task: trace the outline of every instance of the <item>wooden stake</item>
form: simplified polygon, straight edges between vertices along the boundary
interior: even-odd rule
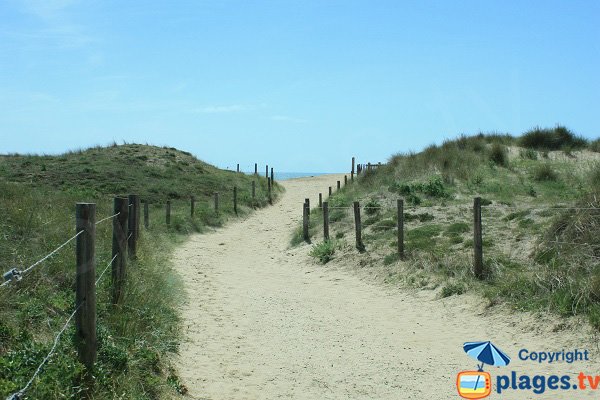
[[[233,191],[233,202],[234,212],[237,216],[238,211],[237,208],[237,187],[234,186]]]
[[[129,206],[128,208],[128,198],[123,198],[115,197],[114,200],[113,214],[120,213],[113,220],[112,249],[112,256],[114,260],[112,264],[112,304],[116,305],[120,303],[123,296],[122,289],[126,273],[127,231]],[[144,209],[147,210],[147,200],[144,204]]]
[[[323,205],[323,230],[324,240],[329,240],[329,219],[328,206],[328,202],[326,201],[322,203]]]
[[[404,203],[403,199],[397,199],[397,226],[398,254],[400,259],[404,259],[404,214],[403,210],[404,206]]]
[[[483,278],[483,262],[482,239],[482,231],[481,208],[481,197],[475,197],[474,200],[474,264],[474,274],[476,278],[481,279]]]
[[[337,184],[337,191],[339,191],[341,187],[341,183],[338,179]]]
[[[129,195],[128,198],[129,203],[128,228],[128,253],[131,258],[137,258],[137,241],[139,237],[140,200],[138,195]]]
[[[332,195],[332,188],[330,185],[328,188],[329,194],[328,194],[330,198]]]
[[[365,249],[364,245],[362,241],[362,231],[361,224],[360,207],[359,202],[354,202],[353,204],[355,220],[356,245],[356,248],[362,253]]]
[[[304,241],[308,242],[310,241],[309,234],[309,210],[307,202],[303,203],[303,237]]]
[[[354,179],[355,167],[355,157],[352,157],[352,162],[351,177],[351,181],[355,180]]]
[[[76,343],[80,362],[89,370],[92,369],[96,360],[97,348],[96,325],[96,292],[95,282],[96,278],[95,267],[96,205],[92,203],[76,203],[76,233],[83,232],[76,238],[76,287],[75,306],[80,307],[75,316],[76,332]]]
[[[308,213],[310,216],[310,200],[311,199],[307,198],[306,197],[305,202],[308,206]]]
[[[169,200],[167,200],[166,205],[166,225],[169,226],[170,226],[171,216],[171,201]]]
[[[319,193],[319,208],[322,208],[323,204],[322,197],[322,193]]]

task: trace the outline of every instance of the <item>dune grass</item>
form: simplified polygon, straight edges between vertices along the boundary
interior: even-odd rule
[[[236,184],[239,188],[239,214],[249,213],[254,208],[268,204],[265,179],[219,170],[177,150],[150,146],[127,145],[79,151],[59,156],[46,157],[13,155],[0,157],[0,265],[3,273],[14,266],[22,270],[50,252],[75,233],[74,208],[76,201],[97,202],[97,220],[112,214],[112,196],[136,192],[151,203],[149,230],[142,228],[137,260],[129,263],[123,303],[116,307],[110,306],[110,269],[100,282],[97,291],[99,347],[91,398],[161,399],[185,391],[170,363],[171,356],[177,352],[180,336],[178,305],[183,299],[182,284],[169,262],[174,246],[183,241],[188,233],[201,232],[222,224],[234,216],[230,191]],[[73,242],[22,278],[0,289],[0,397],[4,398],[24,386],[50,348],[55,335],[74,308],[74,283],[75,275],[74,246]],[[77,358],[73,342],[74,329],[72,323],[59,342],[58,350],[27,393],[28,399],[79,398],[83,389],[78,382],[83,369]],[[111,258],[111,220],[97,225],[96,259],[98,277]],[[212,194],[215,190],[221,192],[221,212],[217,214],[213,211]],[[171,225],[166,227],[164,201],[172,199]],[[257,179],[257,199],[252,199],[250,189],[252,179]],[[190,216],[189,197],[196,195],[195,216]],[[275,198],[281,189],[277,184],[272,192]]]
[[[518,137],[502,134],[466,136],[428,147],[421,152],[393,155],[385,166],[361,174],[354,183],[333,194],[329,202],[347,204],[359,199],[362,206],[373,203],[383,206],[371,215],[364,209],[363,224],[363,238],[367,251],[361,264],[385,269],[386,281],[439,289],[442,297],[473,291],[486,297],[491,305],[505,302],[521,310],[546,310],[567,316],[585,315],[595,327],[600,328],[600,269],[597,263],[600,251],[600,227],[598,211],[565,208],[597,208],[600,195],[600,158],[594,152],[598,141],[586,142],[562,126],[550,129],[535,128]],[[473,224],[472,205],[474,196],[482,196],[483,234],[485,281],[474,280],[472,270]],[[396,199],[401,197],[405,200],[405,262],[398,259],[396,252]],[[342,218],[330,224],[330,234],[353,236],[352,214],[348,213]],[[311,219],[311,237],[318,242],[321,226],[320,218]]]

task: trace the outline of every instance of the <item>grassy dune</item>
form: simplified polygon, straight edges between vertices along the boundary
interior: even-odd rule
[[[589,142],[574,135],[564,127],[550,129],[534,129],[519,137],[494,134],[459,138],[426,148],[423,152],[395,155],[381,168],[361,175],[355,184],[349,185],[329,198],[330,207],[347,207],[356,199],[369,208],[363,209],[363,237],[368,252],[356,256],[362,268],[379,268],[386,281],[439,290],[440,297],[474,291],[486,297],[490,304],[507,303],[521,310],[547,310],[567,316],[585,314],[596,327],[600,327],[600,239],[599,211],[591,209],[600,206],[600,158],[597,141]],[[323,262],[354,252],[353,216],[350,209],[335,209],[330,211],[332,243],[321,243],[321,211],[317,208],[311,212],[311,233],[316,243],[312,254]],[[475,196],[482,196],[483,239],[485,279],[479,282],[473,278],[472,265],[473,227],[472,203]],[[399,260],[396,253],[396,198],[405,199],[405,231],[406,261]],[[297,234],[292,241],[297,244],[300,240]]]
[[[257,178],[218,169],[198,160],[188,153],[169,148],[138,145],[101,147],[54,156],[12,155],[0,156],[0,265],[3,273],[14,266],[23,270],[75,234],[74,205],[80,201],[97,202],[97,220],[112,214],[112,196],[136,193],[150,202],[150,230],[142,230],[137,261],[129,263],[124,303],[117,307],[110,306],[110,270],[97,288],[99,350],[92,398],[159,399],[182,390],[168,359],[179,347],[179,318],[176,305],[182,300],[181,283],[171,269],[169,261],[173,246],[185,239],[185,234],[220,225],[233,216],[231,191],[235,184],[239,189],[239,214],[245,214],[268,203],[265,178]],[[74,241],[17,282],[0,289],[0,399],[23,387],[51,347],[53,338],[74,307]],[[82,372],[72,341],[73,326],[64,333],[57,352],[27,393],[31,399],[79,398],[78,375]],[[111,222],[107,221],[97,226],[97,275],[104,269],[111,257]],[[217,216],[212,209],[212,193],[221,192],[221,212]],[[166,228],[164,206],[166,199],[172,199],[171,227]],[[197,197],[195,217],[191,218],[189,212],[189,195]],[[250,190],[252,179],[257,179],[257,198],[253,201]],[[280,190],[277,185],[274,197]]]

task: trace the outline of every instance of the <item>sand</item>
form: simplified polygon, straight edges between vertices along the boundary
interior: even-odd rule
[[[184,279],[188,300],[182,307],[185,335],[177,362],[182,381],[189,391],[187,399],[457,399],[455,382],[458,371],[476,369],[476,362],[463,352],[462,346],[465,341],[491,340],[513,358],[510,366],[501,368],[486,367],[493,377],[499,374],[570,374],[574,383],[579,372],[600,375],[600,358],[587,326],[549,316],[510,312],[503,308],[484,309],[484,301],[471,294],[439,299],[432,290],[418,291],[376,284],[350,269],[318,264],[309,256],[310,244],[289,249],[291,232],[300,222],[303,199],[311,196],[311,203],[340,177],[327,175],[282,182],[287,191],[278,203],[212,233],[192,236],[175,254],[175,267]],[[591,350],[592,362],[542,364],[518,359],[517,354],[522,347],[532,351],[558,351],[578,348]],[[493,392],[491,398],[523,399],[536,398],[598,398],[593,391],[550,391],[538,396],[529,391],[506,390],[502,395]]]

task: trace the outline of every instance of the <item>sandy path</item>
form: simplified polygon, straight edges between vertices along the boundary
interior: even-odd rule
[[[553,329],[555,323],[550,319],[538,320],[530,315],[487,314],[477,306],[476,298],[463,295],[436,301],[431,291],[409,293],[393,288],[374,285],[338,268],[317,265],[307,256],[310,246],[289,249],[290,232],[298,223],[304,198],[322,191],[339,179],[333,175],[284,182],[287,191],[280,202],[249,217],[210,234],[194,236],[175,253],[176,268],[185,279],[189,300],[183,307],[187,339],[182,345],[179,363],[180,374],[192,399],[456,399],[455,379],[458,371],[475,368],[475,363],[463,353],[462,342],[473,340],[491,340],[513,357],[513,364],[503,369],[493,369],[492,374],[509,373],[576,375],[579,371],[600,375],[600,365],[596,353],[593,361],[570,364],[541,364],[518,360],[517,354],[520,348],[542,351],[592,347],[586,334]],[[539,397],[528,391],[507,391],[500,395],[493,393],[492,397],[514,399],[543,398],[597,398],[592,391],[548,391]]]

